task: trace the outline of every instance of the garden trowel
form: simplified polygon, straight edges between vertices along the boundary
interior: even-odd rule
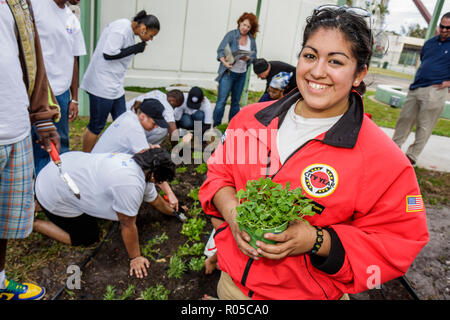
[[[62,171],[62,163],[57,149],[54,143],[52,141],[51,143],[51,147],[50,156],[52,160],[58,168],[60,176],[67,185],[74,195],[79,199],[80,199],[80,192],[77,186],[68,173]]]

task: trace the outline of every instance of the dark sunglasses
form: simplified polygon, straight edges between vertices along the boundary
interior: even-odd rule
[[[441,24],[439,25],[440,29],[450,30],[450,24],[449,26],[445,26]]]

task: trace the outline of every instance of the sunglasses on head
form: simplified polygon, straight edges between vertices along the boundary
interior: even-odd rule
[[[439,25],[440,29],[450,30],[450,24],[449,26],[445,26],[441,24]]]
[[[327,11],[325,10],[332,11],[343,11],[351,13],[359,16],[366,17],[371,17],[371,13],[366,10],[362,8],[356,7],[350,7],[334,5],[322,5],[314,9],[313,14],[315,15],[321,12],[322,11]]]
[[[350,13],[364,18],[368,23],[370,30],[372,26],[371,15],[372,17],[371,13],[364,9],[359,7],[352,7],[333,5],[322,5],[314,9],[313,14],[315,16],[319,15],[323,12],[332,11],[342,11]]]

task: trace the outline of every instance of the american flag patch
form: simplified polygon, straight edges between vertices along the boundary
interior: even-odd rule
[[[406,211],[409,212],[414,212],[423,211],[424,209],[424,204],[421,195],[415,195],[413,196],[406,196]]]

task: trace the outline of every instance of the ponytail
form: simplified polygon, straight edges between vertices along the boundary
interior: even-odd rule
[[[160,29],[160,24],[158,19],[155,15],[147,14],[145,10],[141,10],[141,11],[137,13],[135,17],[133,18],[133,22],[137,22],[139,24],[143,24],[145,25],[147,29],[155,29],[159,31]]]

